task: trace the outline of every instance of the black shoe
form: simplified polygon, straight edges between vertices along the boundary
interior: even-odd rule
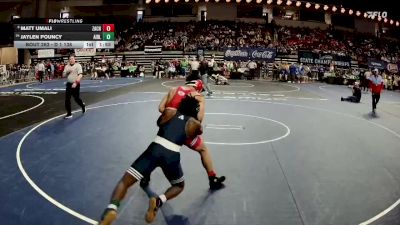
[[[344,101],[343,97],[341,97],[341,101]]]
[[[222,177],[209,177],[209,181],[210,189],[212,190],[216,190],[220,189],[225,186],[224,185],[223,183],[225,180],[226,179],[225,176],[220,176]]]
[[[149,186],[150,178],[151,177],[145,177],[141,179],[140,182],[140,186],[143,188],[145,188]]]
[[[84,102],[83,104],[82,111],[83,114],[85,114],[86,110],[86,106]]]

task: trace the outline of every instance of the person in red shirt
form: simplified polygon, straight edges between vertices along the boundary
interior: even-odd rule
[[[370,89],[371,89],[372,97],[372,112],[375,114],[376,107],[378,102],[379,102],[381,92],[384,86],[384,83],[382,78],[379,74],[379,70],[375,68],[373,71],[373,75],[369,77]]]
[[[168,93],[163,98],[159,105],[159,111],[161,114],[157,122],[157,125],[163,119],[164,115],[168,114],[172,112],[175,113],[179,107],[182,100],[187,96],[193,97],[199,101],[199,111],[196,119],[202,122],[205,112],[205,104],[204,97],[200,93],[203,89],[203,84],[201,80],[194,80],[192,81],[186,82],[186,85],[170,89]],[[213,164],[210,152],[203,140],[202,136],[199,135],[194,138],[190,138],[186,141],[185,145],[191,149],[198,152],[200,154],[203,167],[204,167],[208,175],[209,179],[209,184],[211,190],[219,189],[223,187],[223,183],[226,179],[224,176],[218,177],[213,166]],[[141,186],[143,187],[147,186],[150,178],[147,177],[141,180]]]

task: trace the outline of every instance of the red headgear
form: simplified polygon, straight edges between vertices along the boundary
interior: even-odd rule
[[[200,80],[192,80],[194,81],[190,81],[186,82],[187,87],[188,86],[190,86],[194,87],[196,91],[201,92],[203,91],[203,82]]]

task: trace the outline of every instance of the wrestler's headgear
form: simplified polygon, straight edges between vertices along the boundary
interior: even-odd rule
[[[203,87],[203,82],[200,80],[194,80],[186,82],[187,87],[188,86],[191,86],[195,88],[196,91],[201,92],[203,91],[204,85]]]

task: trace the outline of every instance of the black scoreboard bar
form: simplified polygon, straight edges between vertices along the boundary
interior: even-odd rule
[[[100,21],[99,18],[63,18],[65,19],[57,18],[19,18],[14,20],[13,21],[14,24],[101,24],[105,21],[104,20]]]
[[[97,32],[102,32],[103,30],[103,24],[14,24],[14,31],[17,32],[39,31],[46,32],[90,32],[88,31]],[[111,31],[111,27],[110,26],[110,31],[103,31],[105,32],[109,32]]]
[[[102,32],[60,32],[54,33],[40,32],[30,33],[24,32],[22,33],[15,33],[14,36],[14,41],[38,40],[44,40],[42,41],[51,40],[68,40],[72,41],[87,40],[94,41],[92,40],[103,41],[103,36]],[[110,36],[110,41],[111,39],[111,34]],[[104,37],[105,39],[108,37]]]
[[[14,47],[19,48],[31,48],[35,49],[44,48],[114,48],[114,43],[115,39],[114,35],[115,29],[114,24],[108,23],[100,23],[94,19],[54,19],[35,18],[31,19],[18,19],[14,21]]]

